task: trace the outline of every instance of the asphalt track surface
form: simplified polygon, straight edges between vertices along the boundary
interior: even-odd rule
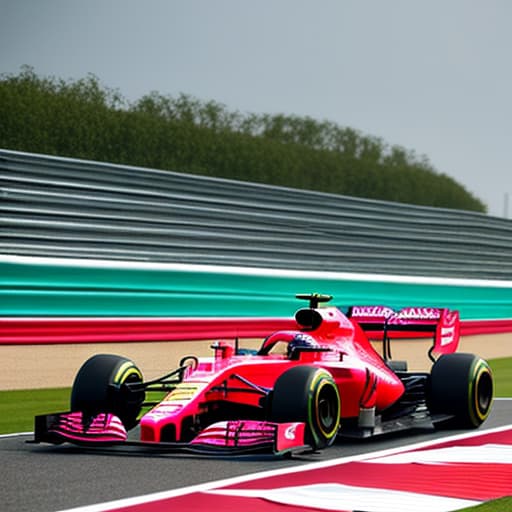
[[[162,455],[119,452],[86,451],[69,445],[51,446],[26,443],[32,435],[0,436],[0,508],[3,512],[18,511],[55,511],[180,488],[263,471],[279,469],[398,447],[436,439],[463,432],[455,430],[445,431],[422,430],[399,435],[395,434],[363,441],[341,441],[323,452],[287,459],[277,459],[266,456],[257,456],[210,458],[187,455]],[[495,400],[491,415],[480,430],[509,425],[512,419],[512,399]]]

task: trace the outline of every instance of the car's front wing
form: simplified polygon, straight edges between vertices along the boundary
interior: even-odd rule
[[[277,455],[283,455],[312,449],[305,442],[305,424],[300,422],[288,423],[276,423],[264,421],[244,420],[236,420],[217,422],[204,429],[191,442],[151,442],[130,440],[122,422],[117,416],[109,413],[102,413],[90,418],[85,418],[82,412],[66,412],[47,415],[36,416],[33,443],[44,443],[59,444],[67,442],[86,447],[135,447],[161,453],[195,453],[215,455],[237,455],[259,453],[271,453]]]

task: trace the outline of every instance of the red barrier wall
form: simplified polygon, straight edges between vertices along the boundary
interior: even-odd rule
[[[197,318],[88,318],[90,317],[70,318],[9,317],[0,319],[0,345],[22,345],[76,343],[167,341],[179,341],[224,338],[256,338],[266,336],[274,331],[297,328],[293,318],[227,318],[219,319]],[[512,332],[512,320],[487,320],[483,321],[461,321],[461,336]],[[402,333],[404,337],[411,337],[411,333]],[[417,335],[413,337],[422,337],[426,335]]]
[[[193,318],[67,318],[0,318],[0,345],[25,344],[95,343],[110,342],[172,341],[203,340],[222,338],[252,338],[263,337],[274,331],[293,328],[297,326],[293,319],[279,318],[231,318],[215,319]]]

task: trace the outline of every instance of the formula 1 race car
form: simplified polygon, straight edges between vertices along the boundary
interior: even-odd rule
[[[140,370],[128,358],[107,354],[95,355],[85,362],[76,376],[71,393],[71,411],[35,417],[35,442],[61,443],[66,442],[87,446],[133,445],[165,452],[192,452],[220,454],[239,454],[259,452],[282,454],[326,448],[339,436],[362,437],[420,427],[437,428],[447,427],[476,428],[488,417],[493,399],[493,378],[488,364],[478,356],[456,352],[459,338],[459,314],[448,309],[408,307],[398,311],[382,306],[353,306],[345,313],[336,307],[321,305],[333,297],[316,293],[296,296],[309,301],[309,306],[295,312],[295,329],[274,332],[264,339],[259,350],[241,349],[237,340],[215,342],[212,346],[214,354],[209,358],[184,357],[176,370],[158,379],[145,382]],[[390,341],[393,336],[413,337],[420,334],[434,338],[429,354],[433,364],[429,372],[408,371],[406,362],[391,360]],[[156,390],[166,394],[151,404],[145,397]],[[382,357],[369,341],[377,337],[382,339]],[[137,441],[126,433],[131,429],[138,433]]]

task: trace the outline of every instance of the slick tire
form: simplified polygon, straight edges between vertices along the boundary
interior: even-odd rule
[[[484,422],[490,413],[493,397],[493,379],[491,371],[486,361],[479,357],[472,354],[462,353],[442,355],[434,364],[431,370],[429,396],[428,402],[430,411],[434,415],[451,415],[452,419],[435,424],[437,428],[476,428]]]
[[[296,366],[283,373],[276,381],[272,396],[270,410],[270,421],[277,422],[304,422],[306,426],[306,442],[315,450],[324,448],[332,444],[335,440],[340,424],[341,403],[338,388],[332,376],[327,370],[311,366]]]
[[[145,398],[145,392],[142,388],[135,391],[130,390],[125,384],[142,383],[143,379],[141,372],[132,361],[124,357],[108,354],[100,354],[92,357],[85,362],[76,375],[71,392],[71,411],[83,411],[85,416],[91,417],[103,412],[113,414],[119,417],[127,430],[134,427],[137,423],[137,418]]]

